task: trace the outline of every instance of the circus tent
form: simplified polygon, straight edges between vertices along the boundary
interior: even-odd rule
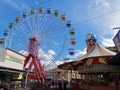
[[[83,66],[84,64],[88,65],[97,64],[107,64],[110,59],[117,54],[105,48],[101,45],[97,43],[91,48],[91,50],[81,57],[74,61],[65,63],[58,66],[58,68],[65,69],[71,69],[71,68],[76,70],[79,66]]]
[[[84,60],[86,60],[87,65],[94,64],[107,63],[110,59],[112,57],[117,54],[105,48],[101,45],[97,43],[98,44],[94,45],[88,53],[79,58],[78,58],[77,62],[73,63],[76,65],[76,64],[80,64],[78,63]]]

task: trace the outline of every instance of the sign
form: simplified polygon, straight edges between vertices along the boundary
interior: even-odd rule
[[[19,73],[21,74],[14,74],[12,78],[14,80],[21,80],[23,78],[23,74]]]
[[[1,67],[5,67],[17,69],[23,70],[24,60],[25,60],[25,56],[22,55],[12,50],[7,48],[8,49],[0,47],[0,65]]]
[[[99,66],[101,65],[98,66],[96,65],[91,68],[91,70],[97,71],[108,70],[106,66],[104,65]]]
[[[114,36],[113,41],[115,45],[118,49],[120,52],[120,30],[119,30],[115,37]]]

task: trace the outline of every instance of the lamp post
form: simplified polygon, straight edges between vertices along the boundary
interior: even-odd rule
[[[27,69],[26,73],[25,82],[25,88],[27,88],[27,83],[29,71]]]

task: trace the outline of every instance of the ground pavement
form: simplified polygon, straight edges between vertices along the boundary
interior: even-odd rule
[[[25,88],[20,88],[18,89],[13,89],[16,90],[59,90],[59,88],[49,88],[37,89],[32,89],[28,88],[24,89]],[[65,89],[68,90],[72,90],[69,88]],[[62,90],[64,90],[63,88]],[[1,90],[1,89],[0,88],[0,90]]]
[[[37,89],[40,90],[59,90],[59,88],[47,88],[45,89]],[[68,90],[72,90],[69,88],[65,89]],[[64,90],[63,88],[62,90]]]

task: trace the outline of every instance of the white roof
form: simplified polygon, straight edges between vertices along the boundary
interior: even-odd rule
[[[92,47],[90,51],[81,57],[76,60],[81,60],[87,58],[95,57],[106,56],[112,56],[116,55],[116,53],[109,50],[100,45],[101,44],[96,43],[96,45]]]

